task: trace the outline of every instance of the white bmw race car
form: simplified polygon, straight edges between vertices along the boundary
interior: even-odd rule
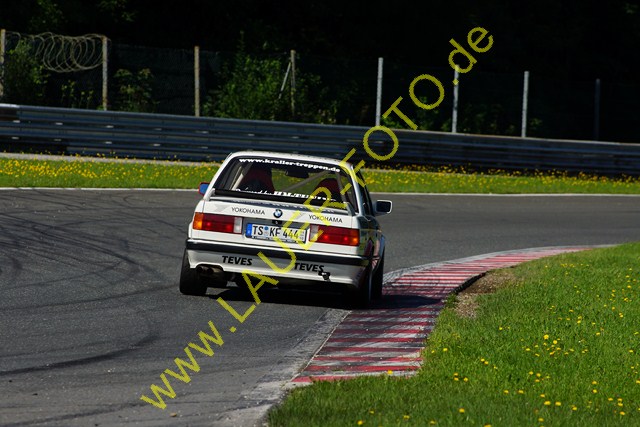
[[[392,212],[391,201],[372,201],[361,174],[351,164],[328,158],[275,152],[244,151],[230,154],[210,182],[201,184],[202,199],[197,205],[189,227],[178,288],[183,294],[204,295],[208,287],[225,287],[230,280],[247,291],[258,278],[269,278],[269,283],[284,287],[316,285],[321,288],[339,288],[346,291],[360,306],[367,306],[372,299],[381,297],[384,259],[385,240],[376,217]]]

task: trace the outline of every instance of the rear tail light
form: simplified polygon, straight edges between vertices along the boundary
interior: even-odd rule
[[[203,213],[195,213],[193,221],[193,229],[198,230],[217,232],[238,234],[242,233],[242,217],[237,217],[233,216]]]
[[[359,230],[341,227],[318,225],[312,225],[310,228],[310,232],[312,241],[320,243],[333,244],[352,246],[359,246]]]

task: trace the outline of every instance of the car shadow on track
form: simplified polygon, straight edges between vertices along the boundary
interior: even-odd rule
[[[262,303],[280,304],[345,309],[349,309],[348,303],[345,298],[340,293],[328,292],[319,292],[310,290],[286,289],[270,289],[266,288],[257,292]],[[216,299],[221,297],[228,301],[239,301],[254,302],[254,297],[245,291],[238,288],[229,286],[228,288],[209,289],[207,296],[212,299]]]
[[[364,311],[369,310],[408,309],[429,306],[442,303],[442,299],[432,298],[411,294],[405,294],[383,295],[381,299],[373,301],[369,307],[365,309],[355,307],[351,304],[346,296],[339,292],[318,291],[302,289],[263,288],[258,293],[261,302],[266,303],[330,308],[335,309]],[[212,299],[223,298],[229,301],[241,301],[254,302],[253,298],[248,292],[230,286],[226,288],[209,289],[207,296]]]
[[[442,299],[426,297],[412,294],[396,294],[392,295],[383,295],[381,299],[372,303],[369,309],[377,310],[384,309],[409,309],[422,307],[426,307],[442,303]]]

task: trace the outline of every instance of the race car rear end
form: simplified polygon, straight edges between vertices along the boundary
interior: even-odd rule
[[[247,274],[251,273],[269,277],[279,284],[300,285],[319,284],[328,288],[342,286],[363,297],[366,302],[381,293],[372,279],[382,274],[379,268],[384,251],[384,238],[375,219],[375,209],[361,180],[349,165],[334,160],[309,156],[289,155],[261,152],[240,152],[229,156],[212,181],[203,192],[203,198],[196,207],[193,219],[190,223],[179,288],[185,294],[203,294],[207,287],[221,287],[231,280],[243,287]],[[391,208],[389,202],[379,206]]]

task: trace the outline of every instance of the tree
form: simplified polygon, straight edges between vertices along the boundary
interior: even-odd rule
[[[45,99],[45,89],[49,75],[42,64],[33,56],[31,47],[28,40],[20,40],[17,44],[15,48],[9,51],[5,60],[3,75],[3,79],[4,95],[2,101],[20,104],[41,105]]]
[[[274,120],[279,119],[285,115],[286,105],[283,98],[278,96],[284,73],[281,61],[276,58],[259,59],[248,55],[242,50],[235,55],[232,68],[227,68],[223,73],[224,84],[217,90],[210,94],[209,98],[203,107],[204,115],[259,120]]]
[[[146,68],[139,71],[135,74],[128,70],[124,69],[117,70],[114,76],[115,84],[117,91],[116,99],[114,105],[114,109],[122,111],[137,112],[154,112],[155,106],[155,102],[153,101],[151,83],[153,79],[150,69]]]
[[[224,82],[219,89],[211,92],[203,107],[204,115],[254,120],[269,120],[300,121],[324,123],[335,123],[336,103],[327,100],[327,92],[322,88],[320,77],[297,72],[294,99],[296,107],[295,115],[291,108],[291,93],[288,86],[282,84],[286,75],[286,64],[281,57],[267,57],[260,58],[246,54],[242,45],[235,56],[232,67],[225,69],[222,77]],[[287,82],[291,82],[290,77]]]

